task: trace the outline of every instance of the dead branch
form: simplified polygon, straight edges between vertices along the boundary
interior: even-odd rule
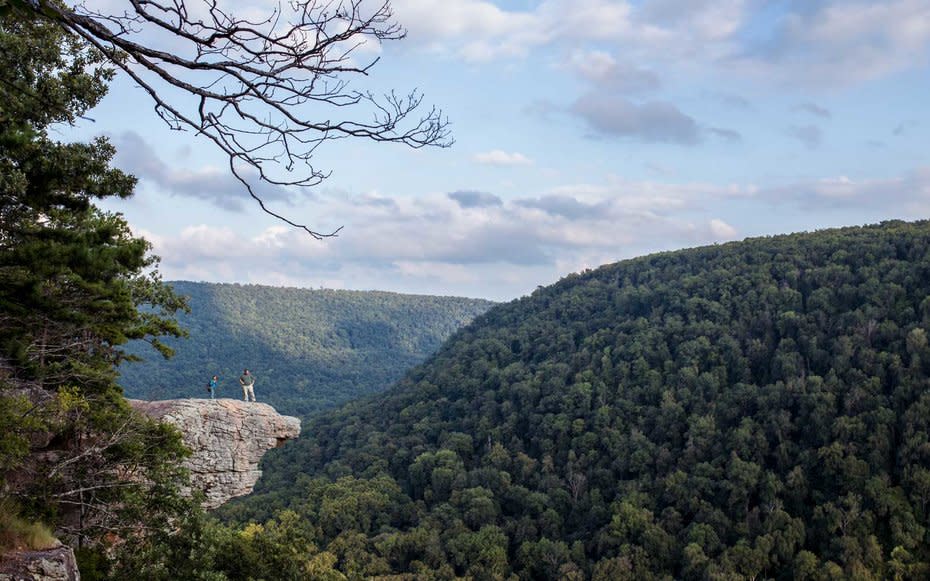
[[[381,96],[352,87],[351,79],[367,76],[380,57],[367,55],[363,48],[403,38],[406,32],[395,22],[390,0],[294,0],[276,7],[263,19],[249,20],[221,7],[219,0],[131,0],[123,13],[107,13],[79,4],[71,9],[53,0],[33,0],[24,3],[37,13],[50,18],[100,51],[149,95],[159,116],[174,130],[191,130],[206,137],[228,157],[231,172],[263,211],[319,239],[336,235],[339,230],[323,233],[270,209],[256,189],[257,182],[288,189],[318,186],[330,173],[312,165],[313,153],[326,141],[353,137],[402,144],[416,148],[428,146],[449,147],[452,143],[448,120],[435,107],[418,116],[423,97],[417,90],[401,95],[392,92]]]

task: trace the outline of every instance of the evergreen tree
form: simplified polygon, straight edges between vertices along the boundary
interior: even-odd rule
[[[131,195],[136,179],[110,166],[114,150],[103,137],[88,143],[61,143],[50,136],[55,125],[74,122],[103,97],[110,74],[99,55],[52,23],[31,18],[14,3],[0,2],[0,408],[0,487],[27,515],[43,517],[60,532],[81,543],[113,531],[121,535],[184,505],[177,492],[178,461],[184,453],[177,432],[133,414],[116,383],[116,365],[127,356],[119,347],[131,339],[147,339],[166,354],[157,337],[183,334],[172,315],[186,305],[160,282],[148,242],[133,236],[122,216],[96,209],[94,201]],[[24,462],[32,446],[45,452]]]

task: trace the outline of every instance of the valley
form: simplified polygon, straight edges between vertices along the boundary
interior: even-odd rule
[[[127,345],[127,352],[142,357],[142,362],[128,361],[120,367],[120,381],[128,397],[147,399],[209,397],[204,388],[214,373],[220,377],[217,397],[242,398],[238,378],[246,367],[256,376],[256,396],[285,414],[307,416],[358,397],[384,390],[407,370],[436,350],[445,339],[494,304],[485,300],[375,292],[281,288],[256,285],[213,284],[179,281],[170,283],[177,294],[189,298],[191,313],[179,315],[179,323],[187,330],[189,338],[169,338],[163,342],[177,353],[169,359],[162,358],[142,342]]]

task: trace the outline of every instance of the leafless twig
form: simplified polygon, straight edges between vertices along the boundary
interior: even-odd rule
[[[55,0],[34,0],[26,3],[38,13],[52,18],[102,52],[153,99],[156,113],[174,130],[192,130],[210,140],[228,157],[230,170],[265,212],[320,239],[338,234],[339,229],[324,234],[270,209],[256,189],[258,182],[285,188],[313,187],[330,175],[312,164],[313,153],[326,141],[352,137],[403,144],[416,148],[428,146],[449,147],[452,143],[448,121],[435,106],[419,116],[423,95],[415,90],[405,94],[378,95],[351,87],[349,79],[366,76],[379,59],[363,49],[405,36],[405,32],[394,20],[390,0],[293,0],[277,6],[265,18],[252,20],[222,8],[219,0],[130,0],[124,13],[105,13],[82,4],[69,9]]]

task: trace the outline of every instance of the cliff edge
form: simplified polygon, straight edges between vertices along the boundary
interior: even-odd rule
[[[184,463],[191,473],[191,487],[205,492],[205,508],[216,508],[232,498],[250,493],[261,474],[258,468],[259,462],[267,450],[282,446],[287,440],[297,438],[300,432],[300,421],[294,417],[280,415],[271,405],[227,399],[183,399],[158,401],[128,400],[135,409],[153,418],[176,426],[182,433],[185,443],[193,453]]]

